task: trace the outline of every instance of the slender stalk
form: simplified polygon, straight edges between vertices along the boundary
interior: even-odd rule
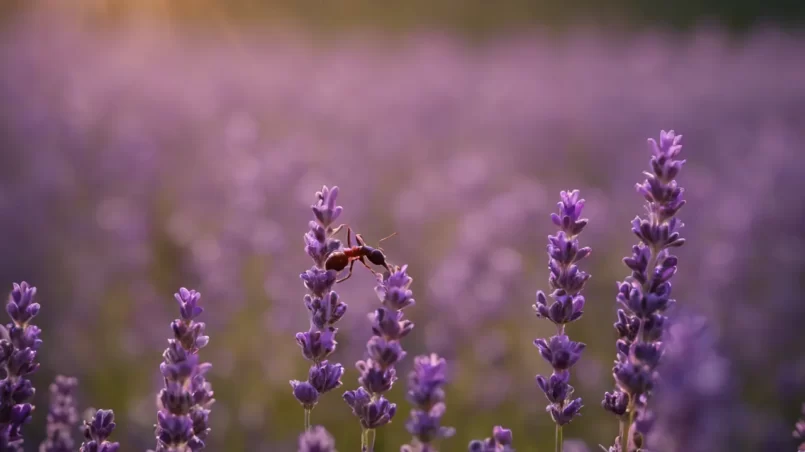
[[[622,448],[622,452],[628,452],[629,439],[631,435],[631,430],[633,426],[635,405],[630,401],[628,412],[629,410],[629,419],[627,428],[625,429],[625,433],[621,439]]]
[[[367,432],[367,440],[368,452],[373,452],[374,450],[374,446],[376,435],[376,430],[374,429],[368,429]]]
[[[562,426],[561,426],[557,424],[556,426],[555,433],[555,451],[558,452],[562,452],[563,450],[563,433]]]
[[[367,431],[366,429],[362,429],[361,436],[361,450],[362,452],[366,452],[367,450],[367,445],[366,447],[367,441]]]
[[[304,431],[308,431],[310,429],[311,425],[311,409],[304,409]]]

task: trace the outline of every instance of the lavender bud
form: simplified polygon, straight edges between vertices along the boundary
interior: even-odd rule
[[[311,409],[318,403],[319,393],[313,385],[307,382],[301,382],[293,379],[290,383],[293,389],[294,396],[305,409]]]
[[[387,340],[396,340],[398,341],[408,335],[414,326],[412,322],[403,319],[403,311],[390,311],[382,308],[369,315],[373,323],[372,328],[373,334],[383,337]]]
[[[377,279],[380,281],[375,290],[383,306],[390,310],[395,311],[401,310],[416,303],[414,301],[412,291],[408,289],[413,280],[406,272],[407,265],[397,269],[393,272],[387,272]]]
[[[390,368],[384,369],[377,363],[370,359],[363,361],[357,361],[356,366],[360,374],[358,381],[361,386],[367,389],[370,393],[381,394],[390,390],[393,384],[397,380],[395,368]]]
[[[344,372],[344,367],[340,364],[330,364],[326,361],[322,361],[319,365],[315,365],[310,367],[308,382],[316,389],[319,394],[325,393],[342,385],[341,378]]]
[[[296,339],[300,347],[305,358],[316,363],[320,362],[325,359],[335,350],[337,343],[335,340],[335,334],[338,330],[334,327],[330,327],[322,331],[312,331],[301,333],[297,333]]]
[[[324,186],[321,191],[316,193],[317,202],[312,207],[314,214],[317,219],[325,228],[330,226],[341,214],[343,210],[342,206],[337,206],[336,202],[339,191],[339,187],[335,186],[331,188]]]
[[[80,452],[117,452],[119,449],[119,443],[115,443],[107,441],[116,426],[114,419],[114,412],[111,410],[97,410],[90,420],[84,422],[83,433],[85,440],[81,445]]]
[[[368,355],[374,363],[382,369],[386,369],[392,367],[403,358],[405,357],[406,353],[402,348],[398,341],[390,341],[378,336],[374,336],[368,341],[367,346]]]
[[[306,295],[304,299],[305,304],[310,312],[311,321],[315,327],[321,330],[333,325],[341,319],[346,312],[347,306],[345,303],[339,301],[339,297],[336,292],[331,291],[323,298],[315,298],[310,295]]]
[[[390,422],[396,412],[396,404],[391,403],[382,396],[372,400],[372,396],[362,386],[353,391],[348,391],[344,394],[343,398],[352,409],[353,413],[360,421],[362,428],[367,429],[374,429],[382,426]]]
[[[543,339],[538,339],[534,341],[535,346],[539,349],[542,356],[554,369],[560,371],[569,369],[580,359],[581,353],[587,345],[572,341],[565,335],[558,335],[551,337],[548,342]]]
[[[583,407],[581,398],[577,398],[562,407],[555,404],[549,405],[548,410],[550,413],[552,418],[557,425],[562,426],[570,422],[575,416],[579,415],[580,409]]]

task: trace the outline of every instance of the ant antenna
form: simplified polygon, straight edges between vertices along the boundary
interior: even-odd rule
[[[378,244],[377,250],[384,251],[380,246],[379,247],[380,243],[398,234],[397,233],[396,231],[388,236],[381,239],[377,242]]]
[[[379,240],[378,243],[379,244],[384,241],[388,239],[397,235],[397,232],[395,232],[391,234],[390,235]]]

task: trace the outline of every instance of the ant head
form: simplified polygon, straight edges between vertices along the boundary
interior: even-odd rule
[[[382,266],[386,266],[386,260],[385,256],[381,250],[377,249],[371,249],[367,255],[367,259],[375,265]]]

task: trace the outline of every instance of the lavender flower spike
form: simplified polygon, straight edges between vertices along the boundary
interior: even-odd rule
[[[469,445],[468,452],[514,452],[512,445],[512,431],[499,426],[493,428],[493,436],[482,441],[480,440],[473,440]]]
[[[23,439],[20,431],[23,425],[29,422],[34,406],[30,403],[36,391],[27,376],[38,370],[37,351],[43,342],[39,337],[41,331],[37,326],[30,323],[39,312],[41,306],[33,300],[37,289],[25,282],[14,284],[6,309],[13,322],[0,327],[0,367],[5,368],[5,376],[0,382],[0,450],[16,450],[22,446]]]
[[[338,452],[335,448],[335,442],[332,436],[328,433],[324,427],[320,426],[315,426],[300,435],[299,442],[299,448],[298,452]]]
[[[408,431],[413,435],[415,439],[412,445],[403,446],[400,452],[432,452],[436,451],[434,443],[440,439],[452,437],[455,433],[455,428],[441,426],[441,418],[444,414],[446,408],[442,386],[446,383],[446,361],[435,354],[428,356],[419,356],[415,358],[414,369],[409,376],[408,400],[414,407],[409,420],[406,425]]]
[[[542,291],[537,291],[536,302],[533,306],[538,318],[545,318],[557,327],[557,334],[549,339],[536,339],[534,343],[541,355],[554,368],[551,377],[536,376],[537,384],[544,393],[549,402],[547,409],[556,425],[556,434],[555,443],[556,451],[561,451],[563,442],[563,427],[579,414],[582,404],[581,398],[572,399],[573,387],[569,385],[570,369],[581,357],[585,344],[572,341],[565,334],[565,326],[577,320],[582,316],[585,300],[581,293],[590,275],[578,269],[578,263],[592,253],[589,247],[580,248],[577,238],[589,221],[581,218],[584,201],[577,190],[560,192],[559,213],[551,214],[552,222],[560,228],[556,235],[548,236],[547,253],[549,257],[548,266],[550,270],[549,283],[553,291],[549,296],[553,301],[551,303]]]
[[[646,407],[657,379],[656,369],[663,354],[662,337],[667,324],[666,310],[676,303],[671,297],[671,279],[677,270],[678,258],[670,254],[670,249],[685,244],[679,233],[684,224],[674,216],[685,203],[683,192],[675,180],[685,161],[675,159],[682,150],[681,137],[672,131],[661,131],[659,143],[652,139],[648,140],[652,155],[650,163],[652,172],[645,172],[646,180],[636,185],[636,189],[646,200],[646,218],[636,217],[632,222],[632,231],[641,241],[632,248],[632,255],[622,260],[632,273],[618,284],[617,302],[621,306],[615,326],[619,337],[616,343],[617,356],[613,370],[617,388],[611,393],[606,393],[602,404],[604,409],[616,415],[620,421],[620,432],[612,451],[629,452],[641,449],[650,423],[644,421],[653,417]]]
[[[362,441],[364,451],[373,451],[375,429],[389,423],[396,412],[396,405],[385,399],[382,395],[389,391],[397,379],[395,365],[406,355],[399,341],[410,332],[413,327],[411,322],[402,320],[402,309],[414,305],[413,293],[409,288],[413,279],[407,274],[407,266],[395,267],[378,276],[375,291],[382,305],[371,315],[373,336],[367,342],[367,359],[356,362],[356,366],[360,374],[358,381],[361,386],[356,390],[346,392],[343,397],[359,420],[363,430]],[[442,417],[438,407],[433,414],[435,418]]]
[[[85,439],[80,448],[80,452],[117,452],[120,448],[119,443],[107,441],[116,426],[114,419],[114,412],[111,410],[99,410],[94,413],[91,420],[84,422],[83,431]]]
[[[50,386],[50,408],[47,418],[47,439],[40,445],[39,452],[71,452],[75,450],[74,445],[73,433],[78,422],[78,414],[74,394],[78,383],[76,378],[67,377],[59,375]]]
[[[347,306],[333,289],[336,282],[336,271],[325,269],[325,264],[329,255],[341,248],[341,242],[333,237],[341,227],[335,229],[331,226],[340,216],[343,210],[336,202],[339,191],[338,187],[329,188],[325,186],[316,195],[316,202],[311,206],[315,221],[309,221],[309,231],[304,235],[305,251],[313,260],[313,267],[300,275],[309,293],[304,296],[304,303],[310,315],[310,326],[308,331],[296,333],[296,340],[305,358],[312,362],[307,381],[290,380],[294,396],[304,408],[304,428],[306,432],[311,427],[310,416],[321,395],[341,386],[341,378],[344,372],[343,366],[337,363],[331,364],[325,359],[336,350],[337,343],[335,336],[338,330],[334,325],[345,315]]]
[[[199,350],[208,344],[209,338],[204,334],[205,324],[194,320],[204,311],[198,304],[200,293],[182,287],[175,296],[179,306],[180,318],[173,321],[171,325],[175,337],[168,340],[169,345],[163,354],[164,361],[159,367],[164,378],[165,386],[159,393],[157,398],[158,408],[157,418],[158,422],[155,426],[156,442],[155,452],[192,451],[205,449],[205,441],[210,431],[208,418],[210,413],[210,408],[214,401],[211,385],[205,380],[205,375],[211,368],[211,364],[199,362]]]

